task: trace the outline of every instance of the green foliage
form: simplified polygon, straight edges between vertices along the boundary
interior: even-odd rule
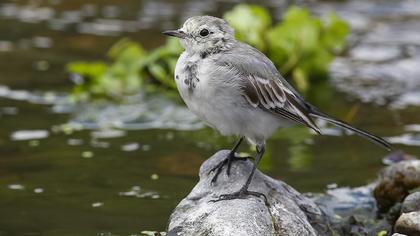
[[[264,38],[264,33],[268,30],[272,23],[271,18],[267,10],[261,7],[257,6],[252,6],[241,4],[236,6],[232,11],[228,12],[224,15],[224,19],[228,21],[231,26],[235,29],[236,38],[241,41],[247,42],[249,44],[261,50],[265,50],[266,44]]]
[[[316,82],[327,77],[328,66],[333,59],[335,54],[343,52],[346,46],[346,38],[349,32],[349,25],[332,12],[324,21],[311,15],[308,10],[292,6],[285,14],[282,21],[273,25],[272,20],[267,10],[261,7],[243,4],[239,4],[223,16],[235,30],[238,39],[252,45],[262,51],[267,55],[286,78],[292,78],[295,85],[301,92],[305,92]],[[167,42],[162,46],[149,52],[145,51],[138,43],[125,39],[118,42],[109,50],[108,55],[111,63],[97,62],[73,62],[66,67],[69,72],[81,75],[84,79],[83,83],[76,85],[73,91],[75,99],[87,99],[102,96],[117,98],[123,95],[137,92],[141,90],[154,90],[158,89],[171,90],[176,88],[173,78],[173,74],[177,58],[182,51],[181,46],[176,38],[168,38]]]
[[[140,90],[156,90],[154,84],[158,84],[160,89],[172,90],[176,88],[175,83],[170,75],[172,74],[175,68],[176,60],[177,56],[181,53],[182,49],[177,40],[173,38],[168,38],[166,44],[150,52],[146,52],[139,44],[128,39],[122,39],[112,46],[108,52],[108,56],[111,62],[107,64],[103,62],[87,62],[81,61],[69,63],[66,68],[70,73],[77,74],[83,77],[83,81],[75,86],[72,93],[74,100],[86,100],[98,97],[107,97],[117,99],[124,95],[136,93]]]
[[[324,23],[319,19],[311,16],[307,10],[293,7],[286,14],[282,23],[274,27],[268,34],[268,40],[270,47],[269,55],[275,64],[279,66],[281,72],[286,76],[291,74],[299,90],[306,91],[309,86],[308,77],[313,78],[325,78],[330,63],[334,57],[334,53],[338,53],[344,49],[345,41],[348,31],[348,25],[334,15],[330,15],[328,23]]]
[[[383,230],[379,232],[378,231],[377,236],[386,236],[387,235],[387,231],[385,230]]]
[[[296,7],[291,7],[284,16],[282,21],[274,25],[272,25],[270,16],[266,10],[258,6],[240,4],[231,11],[225,14],[224,18],[235,28],[237,38],[250,44],[267,54],[284,76],[293,78],[293,81],[299,90],[304,92],[308,90],[310,85],[318,79],[326,78],[329,64],[333,59],[335,54],[341,53],[345,48],[346,42],[346,38],[349,32],[348,24],[342,20],[334,13],[330,13],[325,22],[311,15],[308,10]]]

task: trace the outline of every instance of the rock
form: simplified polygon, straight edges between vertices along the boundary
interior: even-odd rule
[[[394,231],[398,233],[400,233],[408,235],[420,235],[420,211],[416,211],[416,212],[403,213],[398,219],[394,227]]]
[[[253,164],[249,161],[236,161],[232,166],[231,174],[228,178],[224,168],[221,173],[216,184],[211,185],[211,180],[215,173],[209,173],[211,169],[226,157],[229,151],[219,151],[202,164],[199,175],[200,179],[189,195],[180,202],[170,217],[168,229],[168,236],[175,235],[197,235],[220,236],[239,235],[243,236],[276,235],[332,235],[328,219],[319,207],[311,200],[307,198],[283,182],[275,180],[257,171],[251,183],[249,190],[264,193],[268,200],[267,206],[263,198],[251,196],[245,199],[238,199],[225,201],[213,202],[218,196],[236,191],[243,185],[251,170]]]
[[[382,163],[386,165],[390,165],[395,164],[402,161],[409,160],[415,160],[416,158],[417,157],[407,154],[400,150],[397,151],[391,152],[391,153],[387,155],[382,159]],[[408,125],[404,128],[408,131],[410,131],[420,128],[420,124],[418,128],[417,125]]]
[[[410,160],[408,161],[403,161],[388,167],[382,171],[379,177],[378,185],[374,188],[374,196],[377,201],[379,210],[381,212],[386,212],[396,203],[401,202],[408,195],[410,190],[416,188],[420,186],[420,160]]]
[[[394,233],[394,234],[391,235],[393,236],[406,236],[408,235],[398,233]]]
[[[406,213],[416,211],[420,211],[420,190],[419,192],[415,192],[407,196],[404,200],[402,204],[402,209],[400,210],[404,213]],[[419,220],[420,222],[420,219]]]

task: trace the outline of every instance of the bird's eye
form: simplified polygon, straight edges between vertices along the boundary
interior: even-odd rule
[[[206,29],[202,29],[200,32],[200,35],[204,37],[208,35],[209,33],[210,32]]]

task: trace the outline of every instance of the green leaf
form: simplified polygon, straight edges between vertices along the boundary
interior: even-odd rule
[[[328,22],[326,22],[326,26],[325,27],[323,36],[321,40],[324,46],[330,50],[332,52],[337,54],[342,52],[345,48],[347,35],[349,34],[350,29],[349,25],[345,21],[341,19],[334,13],[330,13],[328,17]]]
[[[79,61],[77,62],[73,62],[66,65],[66,69],[69,73],[73,73],[78,74],[82,76],[93,78],[98,78],[102,76],[106,70],[106,64],[102,62],[91,62],[93,63],[87,62],[83,62]]]
[[[169,37],[166,42],[164,46],[163,47],[165,50],[173,54],[180,54],[183,50],[183,49],[179,41],[179,39],[173,37]]]
[[[266,9],[258,6],[253,5],[239,4],[230,11],[225,14],[224,13],[224,17],[235,30],[236,35],[237,39],[248,43],[252,45],[261,50],[265,50],[266,46],[264,36],[265,31],[271,26],[271,17]]]
[[[156,79],[164,85],[170,88],[176,88],[176,85],[170,74],[168,74],[166,70],[159,64],[155,63],[157,64],[152,64],[148,67],[150,72],[155,79]]]
[[[126,38],[123,38],[111,47],[108,52],[108,56],[113,60],[117,61],[121,61],[127,63],[132,63],[132,60],[133,61],[146,55],[146,54],[145,50],[141,47],[141,45],[136,42],[130,40]]]
[[[387,231],[385,230],[383,230],[379,232],[378,231],[377,236],[386,236],[387,235]]]
[[[311,84],[328,75],[328,68],[334,57],[334,53],[344,50],[346,43],[346,38],[349,32],[348,25],[336,15],[331,13],[328,18],[328,22],[323,22],[318,18],[311,15],[308,10],[296,7],[291,7],[284,16],[283,21],[275,25],[267,34],[268,49],[270,58],[279,69],[281,73],[287,77],[292,76],[293,80],[299,91],[306,91],[310,89]]]
[[[309,86],[308,79],[305,73],[305,71],[298,67],[293,70],[293,80],[295,83],[298,89],[305,92],[307,91]]]

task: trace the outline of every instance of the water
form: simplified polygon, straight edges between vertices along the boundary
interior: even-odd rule
[[[204,128],[187,114],[184,118],[189,121],[184,126],[175,126],[171,122],[174,111],[183,111],[183,105],[159,100],[156,104],[167,104],[153,113],[127,112],[141,105],[137,97],[119,106],[104,104],[93,106],[71,106],[65,102],[71,84],[63,68],[67,62],[79,59],[93,60],[105,58],[106,49],[124,35],[141,42],[147,48],[152,48],[165,41],[159,31],[177,26],[188,14],[220,14],[235,4],[227,1],[114,1],[79,1],[34,1],[3,1],[0,6],[0,235],[139,235],[144,230],[164,230],[171,211],[196,183],[199,165],[217,150],[230,147],[234,140],[220,136],[209,128]],[[418,98],[419,85],[416,68],[407,71],[406,61],[418,61],[419,55],[417,33],[413,30],[419,7],[417,1],[403,1],[397,4],[389,0],[370,8],[375,1],[364,3],[350,1],[345,3],[323,2],[312,7],[314,12],[324,12],[335,7],[342,16],[352,19],[352,26],[357,32],[351,37],[364,40],[355,44],[348,56],[337,59],[332,70],[334,77],[332,90],[325,84],[315,89],[316,94],[309,94],[308,98],[322,110],[337,117],[351,121],[354,125],[391,139],[397,149],[419,156],[419,115]],[[297,128],[278,132],[268,142],[267,153],[260,167],[264,172],[284,181],[303,192],[323,192],[330,183],[342,186],[361,186],[374,179],[382,166],[382,157],[386,155],[386,151],[356,136],[345,136],[338,130],[329,126],[324,128],[326,136],[315,136],[302,129]],[[400,65],[387,80],[386,86],[376,77],[367,77],[362,73],[390,67]],[[278,20],[285,5],[274,1],[264,1]],[[393,25],[402,25],[399,30],[411,35],[393,41],[386,36],[394,31]],[[150,117],[167,117],[160,123],[150,123]],[[411,95],[410,103],[404,98],[406,89]],[[405,71],[406,81],[400,78],[398,71]],[[356,66],[365,64],[367,69],[353,70]],[[245,144],[241,151],[252,152]],[[380,26],[390,27],[390,31],[382,30]],[[364,24],[376,30],[365,30]],[[171,112],[160,112],[171,106]]]

